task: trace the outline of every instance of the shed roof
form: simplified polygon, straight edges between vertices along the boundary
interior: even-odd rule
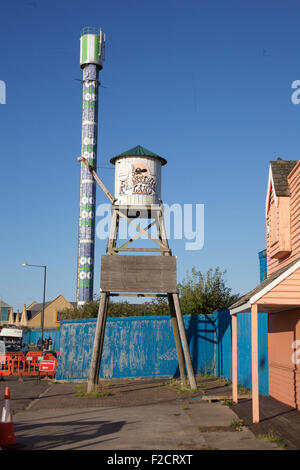
[[[110,161],[113,165],[114,164],[117,158],[131,156],[147,156],[159,158],[162,162],[162,165],[165,165],[167,162],[167,160],[153,152],[139,145],[136,146],[126,151],[111,158]]]
[[[231,310],[233,310],[244,305],[248,303],[253,296],[258,294],[270,285],[270,284],[281,276],[300,261],[300,257],[296,259],[284,267],[271,274],[269,277],[243,296],[237,301],[228,308]]]
[[[298,162],[298,160],[283,160],[279,158],[275,161],[270,161],[271,168],[274,187],[275,195],[279,197],[286,196],[290,196],[290,192],[288,182],[288,178],[287,178],[289,174]]]

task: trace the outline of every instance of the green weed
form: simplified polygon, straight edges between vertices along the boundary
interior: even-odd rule
[[[232,382],[228,379],[223,379],[223,384],[224,386],[228,386],[232,384]]]
[[[251,392],[250,388],[244,387],[240,385],[238,385],[238,392],[242,394],[246,394]]]
[[[79,397],[87,397],[87,398],[91,397],[95,398],[100,397],[106,397],[111,395],[108,386],[106,386],[101,384],[95,385],[94,391],[93,392],[88,394],[87,391],[87,384],[78,384],[73,387],[77,390],[74,396]]]
[[[240,431],[242,430],[243,422],[243,421],[238,419],[234,419],[230,425],[230,427],[233,427],[236,431]]]
[[[281,438],[277,435],[275,433],[273,430],[269,430],[268,433],[264,434],[261,434],[257,435],[257,437],[271,443],[275,443],[278,447],[282,449],[286,449],[286,445],[282,442]]]
[[[221,403],[225,406],[233,406],[234,404],[233,400],[231,399],[227,399],[225,400]]]
[[[204,391],[202,390],[192,390],[191,388],[188,380],[174,379],[172,379],[167,381],[163,384],[170,388],[177,393],[181,394],[183,393],[187,394],[202,393],[203,395]]]

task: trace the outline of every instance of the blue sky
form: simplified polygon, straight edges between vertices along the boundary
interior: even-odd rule
[[[0,79],[6,83],[6,105],[0,105],[1,206],[0,297],[16,309],[35,300],[42,301],[43,270],[21,267],[23,262],[47,265],[47,300],[61,293],[70,300],[75,300],[77,251],[79,187],[79,165],[76,159],[80,153],[81,121],[81,70],[79,66],[79,39],[81,29],[86,26],[101,26],[107,37],[106,60],[100,77],[98,165],[108,166],[109,158],[139,144],[165,157],[169,162],[163,169],[163,199],[165,203],[205,204],[205,244],[201,251],[184,251],[184,241],[171,239],[170,243],[178,259],[178,281],[194,266],[203,271],[218,266],[227,272],[228,285],[236,292],[244,293],[259,282],[258,252],[265,248],[265,228],[264,209],[269,161],[278,158],[299,159],[300,107],[291,102],[292,82],[300,78],[299,24],[300,1],[165,0],[131,1],[12,0],[1,4],[0,21]],[[96,239],[95,294],[99,289],[100,256],[105,252],[106,242]],[[113,170],[99,170],[106,185],[113,191]],[[97,204],[108,202],[100,189],[97,193]]]

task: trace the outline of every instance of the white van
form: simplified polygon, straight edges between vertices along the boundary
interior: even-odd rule
[[[21,347],[22,346],[22,342],[23,332],[22,328],[17,327],[13,325],[6,325],[1,329],[0,334],[0,340],[5,342],[6,343],[10,343],[18,345]]]

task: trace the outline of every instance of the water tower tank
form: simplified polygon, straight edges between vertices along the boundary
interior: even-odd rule
[[[112,158],[110,162],[115,165],[115,205],[143,205],[160,204],[161,200],[161,167],[167,163],[167,160],[152,152],[140,146],[137,146]]]
[[[93,27],[86,27],[81,31],[80,44],[80,65],[82,69],[88,64],[93,64],[97,65],[100,70],[102,69],[102,61],[104,60],[105,50],[105,35],[100,28],[100,30]]]

